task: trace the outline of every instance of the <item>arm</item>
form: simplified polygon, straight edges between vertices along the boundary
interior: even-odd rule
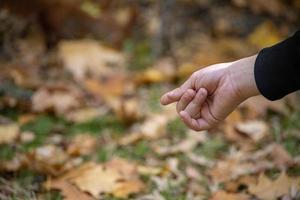
[[[271,47],[263,49],[259,53],[255,63],[255,67],[254,71],[256,83],[259,90],[262,95],[270,100],[276,100],[281,98],[288,94],[300,89],[300,30],[291,37]]]

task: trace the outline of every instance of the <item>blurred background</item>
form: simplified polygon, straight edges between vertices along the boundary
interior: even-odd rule
[[[270,102],[260,97],[250,99],[230,115],[226,121],[208,132],[197,133],[187,129],[176,116],[174,105],[163,109],[158,102],[161,94],[177,86],[194,71],[211,64],[230,61],[255,54],[265,47],[270,46],[292,35],[300,26],[300,0],[104,0],[0,0],[0,199],[142,199],[146,200],[221,199],[298,199],[299,180],[296,175],[300,175],[300,143],[299,124],[300,116],[295,95],[291,95],[282,101]],[[267,197],[260,193],[258,189],[266,187],[259,178],[260,174],[270,182]],[[290,188],[295,183],[296,192],[289,194]],[[273,192],[284,186],[283,193]]]

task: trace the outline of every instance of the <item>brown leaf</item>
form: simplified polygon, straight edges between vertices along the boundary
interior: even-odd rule
[[[49,180],[44,184],[47,190],[54,189],[60,190],[62,193],[63,198],[64,196],[64,200],[73,200],[77,199],[84,200],[93,200],[95,199],[86,193],[78,189],[77,187],[65,180],[58,179],[56,180]]]
[[[136,98],[129,98],[123,99],[122,97],[122,99],[114,101],[113,106],[112,104],[115,113],[118,118],[125,123],[130,124],[136,121],[141,118],[142,114],[141,112],[141,108],[139,100]]]
[[[54,145],[45,145],[35,149],[27,155],[29,162],[30,160],[29,167],[46,174],[57,175],[61,174],[65,169],[65,165],[68,160],[68,156],[63,150],[63,149]]]
[[[217,192],[212,196],[213,197],[209,199],[212,200],[249,200],[250,198],[249,196],[245,194],[233,193],[229,193],[225,191],[221,191],[223,190]]]
[[[132,93],[134,90],[134,86],[131,80],[124,73],[120,73],[118,72],[108,76],[100,80],[96,79],[88,79],[83,82],[85,89],[92,94],[97,98],[101,97],[102,98],[110,105],[111,101],[115,100],[115,99],[120,97],[123,95]]]
[[[287,151],[284,147],[278,144],[274,144],[271,152],[271,156],[278,167],[282,169],[286,169],[286,168],[294,163],[294,161],[290,154]]]
[[[283,172],[275,181],[271,180],[263,174],[259,176],[257,184],[250,184],[249,187],[249,192],[257,197],[261,199],[268,200],[272,200],[276,199],[285,195],[289,195],[291,191],[291,190],[298,191],[300,190],[300,178],[298,177],[289,177]]]
[[[88,163],[84,164],[78,168],[70,171],[58,179],[65,180],[72,183],[76,186],[81,190],[89,193],[93,195],[93,197],[98,198],[104,194],[111,194],[115,196],[122,197],[126,197],[131,194],[135,193],[139,193],[145,189],[144,185],[139,179],[137,168],[135,164],[122,159],[114,159],[104,164]]]
[[[73,156],[86,155],[88,155],[92,153],[95,149],[96,145],[96,138],[88,134],[77,134],[70,142],[70,144],[67,149],[67,153]]]
[[[115,188],[118,181],[122,179],[122,176],[115,170],[107,168],[107,169],[103,167],[105,166],[100,165],[96,165],[83,171],[75,177],[71,179],[70,178],[70,182],[74,183],[80,190],[88,192],[94,196],[96,198],[98,198],[100,194],[107,193],[111,193]]]

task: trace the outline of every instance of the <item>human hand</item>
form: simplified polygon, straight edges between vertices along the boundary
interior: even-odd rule
[[[177,102],[177,111],[184,123],[192,129],[197,131],[209,129],[211,128],[227,117],[239,104],[248,98],[259,94],[254,77],[254,64],[256,59],[256,55],[249,57],[234,62],[228,63],[215,64],[203,69],[194,72],[192,76],[190,76],[188,80],[179,87],[165,94],[161,98],[161,104],[166,105],[172,103]]]

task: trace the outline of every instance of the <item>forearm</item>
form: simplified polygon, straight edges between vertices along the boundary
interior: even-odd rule
[[[257,57],[257,55],[253,56],[247,57],[236,61],[232,63],[233,64],[229,66],[229,71],[232,81],[233,86],[236,90],[238,95],[239,95],[242,100],[245,100],[250,97],[255,96],[260,94],[255,81],[254,70],[255,61]]]

